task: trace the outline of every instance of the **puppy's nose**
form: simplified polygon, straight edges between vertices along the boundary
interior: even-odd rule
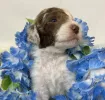
[[[79,26],[75,25],[77,24],[73,24],[72,23],[71,28],[75,34],[78,34],[79,32]]]

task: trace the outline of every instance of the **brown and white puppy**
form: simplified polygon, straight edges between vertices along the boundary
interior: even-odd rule
[[[47,100],[52,96],[59,94],[65,94],[65,92],[67,92],[75,81],[75,74],[67,70],[66,63],[67,59],[69,59],[68,55],[65,54],[65,50],[68,48],[71,48],[77,46],[82,38],[81,31],[77,23],[73,20],[73,16],[70,13],[63,9],[53,7],[53,8],[44,9],[44,10],[40,12],[35,20],[35,23],[34,23],[29,27],[28,32],[28,41],[34,43],[32,44],[37,44],[39,48],[38,48],[32,53],[35,58],[35,62],[31,70],[32,85],[32,89],[37,93],[37,99],[35,100]]]

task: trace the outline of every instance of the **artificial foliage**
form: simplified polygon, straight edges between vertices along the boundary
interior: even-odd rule
[[[69,71],[71,71],[76,74],[75,82],[65,95],[57,95],[51,98],[54,100],[105,100],[105,89],[102,84],[104,84],[105,78],[105,72],[102,71],[101,68],[102,70],[105,66],[105,48],[97,49],[93,49],[92,46],[93,48],[94,37],[92,37],[88,36],[88,31],[89,29],[87,23],[81,20],[82,19],[75,18],[74,20],[79,24],[82,30],[83,41],[76,47],[74,48],[69,48],[64,52],[67,53],[70,58],[71,59],[67,60],[66,65]],[[33,44],[27,42],[27,29],[32,22],[33,24],[33,20],[29,19],[27,19],[28,21],[25,26],[23,30],[21,32],[17,32],[15,35],[15,39],[17,47],[10,47],[10,51],[8,52],[6,51],[2,52],[1,57],[0,76],[1,80],[0,96],[0,100],[35,100],[36,96],[36,94],[31,88],[31,84],[30,71],[29,71],[33,64],[33,59],[30,55],[30,51],[32,50]],[[90,74],[90,72],[94,72],[94,73],[91,78],[87,78]]]

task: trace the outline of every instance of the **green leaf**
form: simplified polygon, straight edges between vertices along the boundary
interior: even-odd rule
[[[91,51],[89,46],[85,46],[84,48],[83,46],[82,52],[84,55],[88,55]]]
[[[76,60],[77,59],[72,53],[70,56],[71,59]]]
[[[12,90],[13,90],[20,87],[20,85],[21,84],[17,83],[12,82],[9,86],[9,89]]]
[[[8,89],[10,84],[11,84],[11,80],[9,76],[5,76],[2,81],[1,86],[1,87],[3,90],[7,90]]]
[[[26,18],[26,19],[30,24],[34,23],[34,20],[32,19]]]

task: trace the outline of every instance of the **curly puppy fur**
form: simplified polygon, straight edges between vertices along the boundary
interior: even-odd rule
[[[66,56],[65,50],[68,48],[72,48],[78,45],[80,41],[81,40],[82,40],[81,30],[78,24],[73,20],[73,16],[67,11],[63,9],[54,7],[52,8],[48,8],[41,11],[36,18],[34,23],[31,25],[30,26],[27,32],[28,34],[28,41],[36,45],[38,45],[38,47],[37,49],[33,49],[32,54],[35,59],[35,62],[31,70],[30,70],[32,81],[32,89],[37,93],[37,97],[36,100],[49,100],[49,98],[55,95],[60,94],[65,94],[65,92],[67,92],[75,81],[75,74],[69,71],[68,70],[66,66],[66,62],[69,58],[67,54]]]

